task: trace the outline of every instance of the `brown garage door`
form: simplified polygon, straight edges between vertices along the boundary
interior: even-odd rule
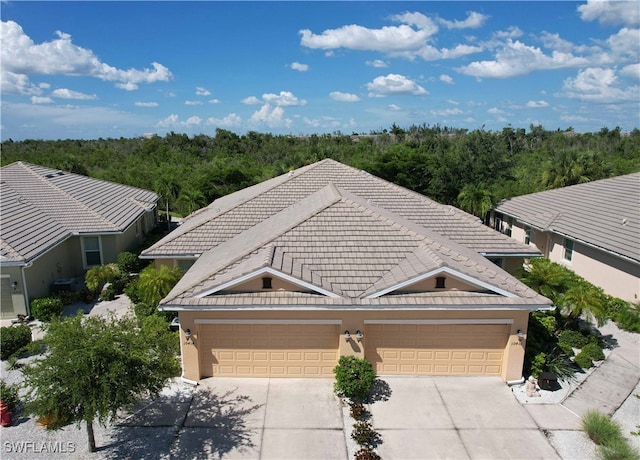
[[[201,370],[203,377],[214,376],[278,377],[331,377],[338,360],[338,346],[339,334],[337,325],[317,324],[210,324],[200,326],[201,348]]]
[[[482,325],[460,324],[369,324],[366,328],[365,337],[366,341],[365,356],[372,363],[377,374],[385,375],[500,375],[503,368],[504,351],[508,338],[508,326],[504,324],[486,324]]]

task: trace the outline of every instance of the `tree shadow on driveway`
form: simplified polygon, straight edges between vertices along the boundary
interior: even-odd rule
[[[189,459],[204,458],[221,458],[233,451],[242,452],[256,449],[256,444],[260,438],[260,429],[251,427],[251,415],[262,405],[252,405],[249,396],[236,394],[237,389],[218,395],[210,389],[203,390],[200,387],[189,401],[174,401],[160,398],[129,417],[116,426],[111,433],[112,443],[101,449],[103,455],[109,458],[127,458],[146,459],[169,458]]]

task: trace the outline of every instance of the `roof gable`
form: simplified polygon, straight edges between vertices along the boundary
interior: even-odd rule
[[[181,305],[212,307],[233,298],[239,302],[243,295],[259,296],[261,300],[254,303],[271,304],[274,300],[316,305],[323,302],[345,303],[358,305],[379,299],[391,292],[420,281],[422,276],[432,276],[436,273],[446,273],[462,281],[465,286],[484,294],[493,293],[492,301],[498,303],[549,304],[548,300],[538,295],[480,255],[412,222],[374,205],[369,201],[331,184],[204,253],[162,302],[165,307]],[[250,289],[243,293],[238,287],[266,273],[277,277],[303,289],[297,293],[267,292]]]

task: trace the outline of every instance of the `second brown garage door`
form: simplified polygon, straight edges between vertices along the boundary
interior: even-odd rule
[[[337,324],[207,324],[200,326],[200,359],[202,377],[217,376],[274,377],[331,377],[338,360],[338,346],[339,334]]]
[[[508,337],[508,326],[503,324],[370,324],[366,328],[365,337],[366,341],[365,356],[372,363],[377,374],[383,375],[500,375],[503,369],[504,352]]]

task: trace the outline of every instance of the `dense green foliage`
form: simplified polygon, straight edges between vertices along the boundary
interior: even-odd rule
[[[0,400],[4,402],[7,406],[9,411],[14,412],[19,401],[19,394],[17,386],[9,384],[0,378]]]
[[[43,298],[34,299],[31,303],[30,309],[32,314],[36,319],[47,322],[56,318],[60,318],[63,312],[64,307],[63,302],[59,297],[45,297]]]
[[[20,325],[0,328],[0,349],[1,359],[4,360],[8,358],[17,351],[31,342],[32,338],[31,329],[26,325],[22,324]]]
[[[365,359],[361,359],[354,356],[341,356],[337,365],[334,369],[335,378],[334,389],[337,394],[351,399],[362,400],[367,399],[375,378],[375,373],[370,362]]]
[[[443,203],[455,205],[482,217],[488,206],[503,198],[576,183],[640,171],[640,129],[624,135],[617,129],[604,128],[598,133],[579,134],[572,131],[546,131],[540,126],[530,126],[529,130],[506,127],[501,131],[463,130],[437,126],[414,126],[404,129],[394,125],[391,130],[367,135],[314,135],[306,137],[282,136],[252,132],[240,136],[218,128],[215,136],[175,134],[151,138],[45,141],[41,140],[7,141],[2,143],[2,166],[20,160],[156,191],[161,197],[161,207],[185,215],[226,194],[298,167],[326,158],[332,158],[412,189]]]
[[[46,420],[49,429],[58,429],[70,423],[86,422],[88,431],[90,451],[94,451],[93,422],[103,423],[114,420],[119,410],[148,395],[157,395],[170,377],[175,376],[178,371],[176,334],[169,331],[164,321],[159,317],[146,318],[143,322],[131,317],[118,319],[93,316],[85,317],[79,315],[49,324],[44,341],[48,344],[48,353],[42,358],[23,368],[28,395],[25,399],[28,412]]]

